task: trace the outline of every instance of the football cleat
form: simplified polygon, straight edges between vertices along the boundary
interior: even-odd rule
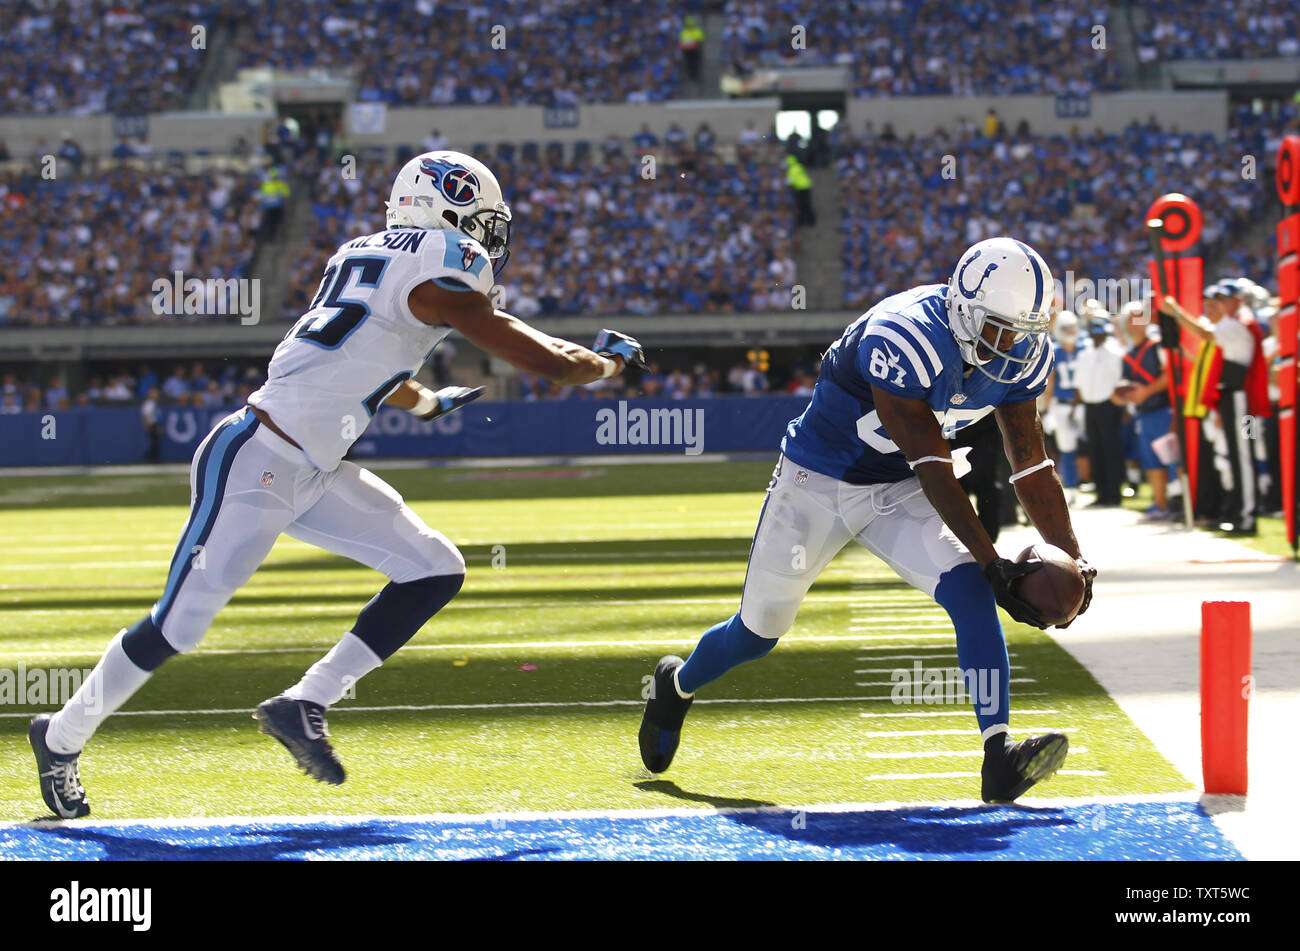
[[[288,749],[298,764],[309,776],[326,783],[337,785],[344,783],[345,771],[328,740],[329,735],[325,719],[325,707],[308,701],[295,700],[282,694],[264,701],[257,708],[253,718],[261,722],[260,731],[277,739]]]
[[[1013,744],[1009,743],[999,751],[986,753],[982,769],[982,800],[987,803],[1011,803],[1037,783],[1053,775],[1065,760],[1068,750],[1068,738],[1062,733],[1049,733]]]
[[[45,803],[54,814],[63,819],[83,817],[91,812],[79,777],[78,754],[58,754],[49,749],[46,743],[46,736],[51,718],[51,714],[40,714],[32,720],[29,727],[29,739],[36,758],[42,796]]]
[[[654,673],[638,737],[643,764],[652,773],[664,772],[671,764],[680,740],[680,730],[694,698],[682,698],[677,690],[674,674],[685,662],[679,657],[670,654],[659,661]]]

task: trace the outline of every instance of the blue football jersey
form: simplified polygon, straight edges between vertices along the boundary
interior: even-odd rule
[[[1013,384],[998,383],[964,362],[948,323],[945,284],[927,284],[885,299],[849,326],[825,354],[811,402],[803,414],[789,424],[781,449],[793,463],[851,484],[895,483],[913,475],[904,456],[883,428],[874,405],[872,386],[903,397],[923,399],[931,406],[946,438],[990,413],[997,405],[1034,399],[1043,393],[1053,362],[1052,347],[1044,347],[1038,361]],[[1014,347],[1011,354],[1024,360],[1030,354],[1034,341],[1026,339]]]
[[[1075,379],[1075,364],[1081,348],[1077,345],[1072,352],[1068,352],[1058,343],[1053,343],[1055,373],[1054,399],[1060,402],[1068,404],[1072,402],[1077,391]]]

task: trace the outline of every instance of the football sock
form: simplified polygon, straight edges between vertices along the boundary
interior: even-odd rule
[[[390,582],[362,609],[352,630],[353,634],[367,645],[380,660],[385,660],[411,639],[423,625],[447,604],[461,589],[466,575],[459,573],[424,578],[404,583]]]
[[[417,633],[424,624],[454,598],[463,584],[465,575],[461,574],[430,577],[402,583],[390,582],[362,609],[353,628],[285,694],[292,699],[309,701],[327,707],[337,702],[364,676],[378,667]]]
[[[293,699],[309,701],[327,707],[339,701],[359,679],[381,665],[382,661],[369,646],[353,633],[349,631],[327,654],[307,671],[299,682],[285,691],[285,695]]]
[[[79,752],[101,723],[137,691],[151,677],[151,672],[140,667],[129,657],[123,646],[125,628],[110,643],[100,661],[61,710],[52,716],[46,737],[46,743],[53,752],[65,755]]]
[[[709,629],[703,636],[684,664],[677,672],[678,691],[688,696],[741,663],[764,656],[774,647],[778,639],[762,637],[750,631],[737,615]]]
[[[975,562],[966,562],[942,574],[934,595],[935,600],[947,611],[955,626],[959,661],[982,733],[986,740],[1005,730],[1009,720],[1009,659],[992,588]]]

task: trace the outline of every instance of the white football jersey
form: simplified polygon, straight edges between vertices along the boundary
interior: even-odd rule
[[[451,328],[421,323],[410,311],[407,299],[414,288],[430,280],[452,291],[491,293],[494,272],[481,244],[456,230],[393,229],[349,240],[329,259],[321,284],[309,308],[274,351],[266,384],[250,396],[248,402],[268,413],[275,423],[300,445],[311,462],[323,471],[333,471],[354,441],[360,437],[385,398],[420,369]]]

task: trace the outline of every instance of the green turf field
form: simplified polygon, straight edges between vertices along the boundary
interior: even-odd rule
[[[325,787],[301,775],[280,745],[257,733],[249,711],[288,685],[337,639],[383,582],[380,575],[287,538],[218,618],[199,651],[171,660],[124,709],[169,712],[113,717],[82,757],[82,773],[97,817],[430,813],[977,799],[980,752],[974,717],[966,704],[902,705],[891,702],[890,671],[923,658],[927,666],[956,666],[952,627],[940,609],[861,549],[846,550],[816,585],[793,630],[768,658],[739,669],[700,693],[674,767],[659,780],[642,770],[636,744],[643,680],[662,653],[686,653],[705,629],[736,610],[751,535],[771,465],[766,462],[614,465],[563,469],[379,470],[427,520],[463,548],[470,570],[462,594],[404,649],[331,712],[331,730],[350,777],[342,788]],[[187,508],[185,475],[0,478],[0,667],[91,667],[112,633],[140,618],[159,594]],[[1050,797],[1152,793],[1191,789],[1078,663],[1048,637],[1004,618],[1013,660],[1013,734],[1046,728],[1067,728],[1073,745],[1063,773],[1039,789]],[[0,705],[0,820],[43,816],[25,733],[27,716],[49,706]]]

